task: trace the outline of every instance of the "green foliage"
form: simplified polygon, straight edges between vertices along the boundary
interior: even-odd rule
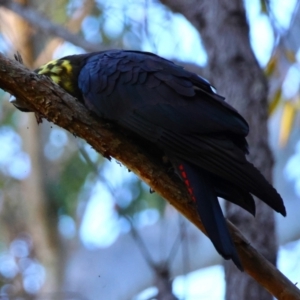
[[[4,104],[6,103],[4,102],[8,100],[7,99],[6,95],[4,91],[0,89],[0,118],[1,126],[4,125],[12,125],[12,115],[14,111],[15,110],[10,110],[8,111]]]
[[[166,201],[162,199],[159,195],[151,191],[147,185],[137,178],[131,184],[126,186],[126,188],[130,189],[132,193],[132,199],[129,204],[124,207],[118,204],[118,210],[119,214],[125,216],[133,218],[137,214],[147,209],[156,209],[161,215],[164,210],[166,205]]]
[[[78,195],[82,188],[85,182],[87,177],[92,171],[91,166],[85,161],[81,158],[79,152],[75,152],[65,163],[65,164],[60,175],[54,179],[49,180],[47,183],[47,189],[50,200],[54,202],[61,213],[72,215],[74,215],[78,201]]]

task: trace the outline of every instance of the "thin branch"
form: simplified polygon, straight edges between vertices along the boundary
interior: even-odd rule
[[[71,33],[70,31],[63,27],[50,21],[48,18],[37,11],[27,6],[22,5],[14,1],[8,0],[0,0],[0,5],[14,12],[24,19],[35,28],[47,34],[56,36],[61,38],[69,42],[86,50],[91,52],[95,51],[106,50],[106,49],[103,45],[90,43],[84,39],[77,35]]]
[[[6,58],[0,54],[0,87],[18,98],[28,105],[38,114],[76,135],[84,139],[97,151],[107,158],[113,157],[135,173],[153,189],[184,215],[201,230],[205,232],[202,224],[198,217],[195,207],[190,201],[183,185],[180,180],[169,175],[164,165],[134,141],[119,128],[93,116],[84,106],[54,83],[48,78],[41,76],[29,71],[19,63]],[[251,276],[277,298],[288,300],[300,299],[300,293],[297,287],[252,247],[235,226],[228,222],[229,228],[245,270]]]
[[[131,234],[133,238],[143,257],[147,263],[150,268],[151,268],[155,273],[158,266],[157,263],[155,263],[146,245],[143,240],[139,235],[139,234],[135,228],[130,218],[127,217],[128,222],[130,222],[131,226]]]

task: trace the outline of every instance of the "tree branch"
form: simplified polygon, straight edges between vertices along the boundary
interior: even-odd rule
[[[103,45],[89,43],[89,42],[79,36],[72,33],[70,31],[63,27],[50,21],[48,18],[35,10],[29,7],[10,0],[0,0],[0,5],[12,11],[17,14],[25,20],[31,25],[35,28],[47,34],[56,36],[61,38],[67,41],[88,51],[92,51],[107,50]]]
[[[183,184],[179,179],[169,175],[164,165],[149,153],[141,146],[135,143],[119,128],[93,116],[85,107],[48,78],[41,76],[29,71],[22,65],[6,58],[0,54],[0,87],[15,96],[29,106],[39,115],[71,132],[75,135],[84,139],[97,151],[107,158],[113,157],[135,173],[153,189],[184,215],[201,230],[205,232],[202,224],[198,217],[195,207],[189,199]],[[287,300],[300,299],[300,293],[296,286],[292,283],[279,271],[256,251],[233,225],[228,221],[229,228],[246,272],[256,280],[277,298]]]

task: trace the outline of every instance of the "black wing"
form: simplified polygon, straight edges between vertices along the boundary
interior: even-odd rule
[[[248,125],[242,117],[218,95],[213,92],[210,85],[203,79],[195,74],[189,72],[169,61],[152,54],[133,51],[120,51],[114,50],[92,55],[86,62],[79,75],[78,84],[83,96],[86,105],[100,116],[116,122],[152,142],[172,156],[178,157],[198,166],[212,174],[216,179],[221,178],[224,187],[227,183],[247,193],[249,192],[257,196],[277,211],[285,215],[285,210],[281,197],[254,166],[246,160],[247,145],[245,137],[248,133]],[[228,194],[229,189],[225,190],[219,186],[216,180],[216,189],[221,189],[221,194]]]
[[[231,133],[244,137],[248,134],[248,125],[242,117],[218,95],[213,92],[209,83],[195,74],[189,72],[169,61],[152,54],[130,51],[110,51],[95,55],[90,58],[82,69],[79,76],[79,87],[82,91],[88,105],[94,106],[102,116],[118,121],[127,118],[132,114],[144,118],[157,126],[176,132],[186,134],[206,134],[226,132]]]

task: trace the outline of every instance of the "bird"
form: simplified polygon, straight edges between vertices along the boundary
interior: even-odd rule
[[[219,197],[238,205],[255,216],[255,204],[253,196],[256,196],[277,212],[286,217],[286,210],[281,196],[253,164],[248,161],[246,156],[249,152],[246,137],[249,132],[249,126],[245,119],[219,95],[207,80],[160,56],[147,52],[124,50],[109,50],[68,56],[49,62],[34,71],[38,74],[47,76],[80,101],[92,112],[98,116],[118,125],[151,144],[167,156],[175,173],[183,182],[191,201],[193,201],[206,232],[219,254],[225,259],[231,259],[239,269],[244,270],[241,261],[231,237],[219,203]],[[21,110],[28,111],[14,100],[13,104]]]

